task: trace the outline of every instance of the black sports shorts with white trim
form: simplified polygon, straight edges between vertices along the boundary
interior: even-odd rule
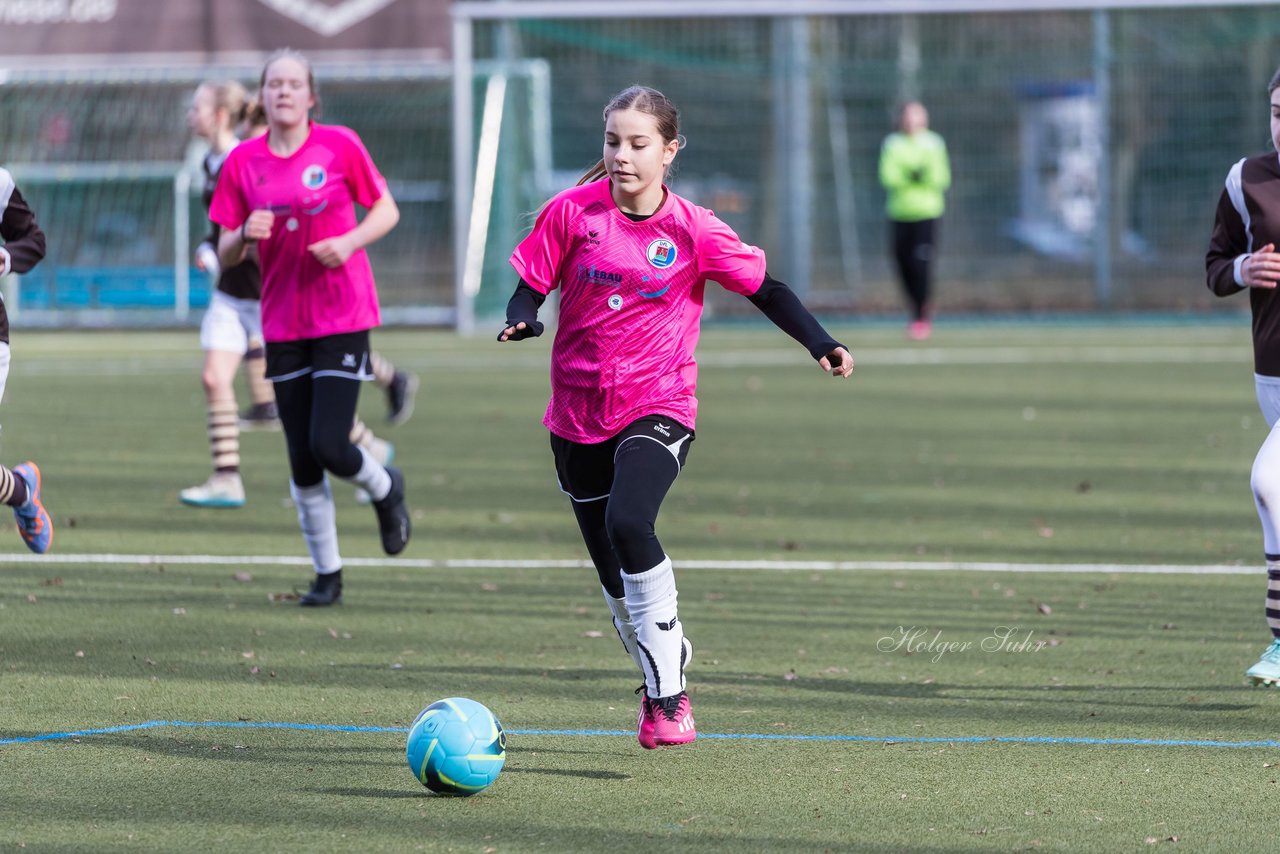
[[[345,378],[360,381],[374,380],[369,360],[370,334],[367,330],[307,339],[279,342],[267,342],[266,347],[266,378],[274,382],[283,382],[305,376]]]
[[[613,485],[616,458],[620,448],[628,442],[651,442],[661,446],[669,452],[675,464],[677,474],[684,467],[695,433],[675,420],[657,415],[640,417],[612,438],[600,443],[586,444],[573,442],[551,433],[551,444],[560,488],[576,502],[593,501],[608,497]]]

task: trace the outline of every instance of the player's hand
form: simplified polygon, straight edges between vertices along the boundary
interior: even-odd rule
[[[242,225],[240,234],[246,243],[252,243],[269,238],[271,234],[275,217],[274,213],[269,210],[254,210]]]
[[[540,321],[534,321],[530,324],[524,321],[519,321],[513,324],[509,323],[497,336],[498,342],[525,340],[523,339],[540,336],[544,330],[544,324]]]
[[[307,247],[312,256],[326,267],[331,268],[341,267],[355,251],[355,247],[346,234],[334,237],[326,238],[312,244]]]
[[[1241,278],[1246,286],[1260,288],[1275,289],[1280,278],[1280,254],[1276,253],[1274,243],[1268,243],[1247,257],[1241,264]]]
[[[830,373],[833,377],[848,378],[853,372],[855,365],[852,355],[845,348],[839,347],[820,359],[818,363],[823,370]]]

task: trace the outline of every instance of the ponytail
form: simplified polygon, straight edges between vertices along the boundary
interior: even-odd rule
[[[596,181],[608,175],[603,158],[581,176],[574,186],[579,186]]]
[[[601,179],[607,177],[607,171],[603,159],[601,159],[581,176],[574,185],[581,186]],[[531,215],[536,218],[547,206],[551,200],[547,198]]]

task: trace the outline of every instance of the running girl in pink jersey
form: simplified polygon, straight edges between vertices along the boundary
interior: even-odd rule
[[[551,289],[561,290],[559,322],[552,353],[552,396],[545,415],[561,489],[568,494],[622,643],[645,677],[637,730],[644,748],[687,743],[697,738],[683,671],[693,650],[679,622],[673,564],[654,534],[660,504],[686,461],[697,415],[695,351],[707,280],[749,298],[778,326],[805,346],[825,372],[848,378],[854,361],[801,304],[793,291],[767,274],[762,250],[746,244],[714,214],[675,195],[662,183],[682,143],[677,110],[665,96],[649,87],[633,86],[615,96],[605,108],[604,158],[576,185],[551,199],[510,259],[520,277],[499,342],[538,336],[544,329],[536,313]]]
[[[256,245],[262,274],[261,316],[267,363],[286,439],[291,471],[291,492],[316,574],[309,591],[300,597],[301,605],[326,606],[341,601],[342,581],[334,502],[325,471],[356,484],[372,496],[384,551],[395,555],[406,547],[410,532],[403,477],[398,470],[381,464],[367,450],[352,443],[350,436],[361,381],[370,380],[369,330],[380,323],[380,308],[366,247],[391,231],[400,215],[384,181],[358,136],[348,128],[316,124],[309,117],[318,100],[311,64],[295,51],[280,51],[270,58],[262,71],[260,96],[270,127],[265,135],[238,145],[226,157],[211,205],[210,218],[223,228],[217,248],[224,268],[242,261],[250,244]],[[357,223],[356,204],[367,209],[365,218]]]

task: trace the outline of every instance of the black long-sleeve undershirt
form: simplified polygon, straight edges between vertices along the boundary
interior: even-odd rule
[[[540,336],[544,329],[543,323],[537,319],[537,312],[546,299],[546,295],[533,288],[521,278],[516,289],[508,303],[506,315],[506,327],[514,327],[522,321],[527,325],[526,330],[517,331],[510,339],[514,340]]]
[[[803,305],[796,294],[786,284],[774,279],[766,272],[764,280],[759,289],[747,298],[777,327],[804,346],[816,361],[844,346],[830,336],[820,323]]]
[[[795,293],[786,284],[774,279],[767,273],[758,291],[747,298],[777,327],[804,346],[816,361],[844,346],[830,336],[820,323],[803,305]],[[521,279],[508,303],[506,314],[506,327],[514,327],[522,321],[529,328],[511,338],[517,339],[541,336],[544,324],[536,319],[538,311],[547,297]]]

